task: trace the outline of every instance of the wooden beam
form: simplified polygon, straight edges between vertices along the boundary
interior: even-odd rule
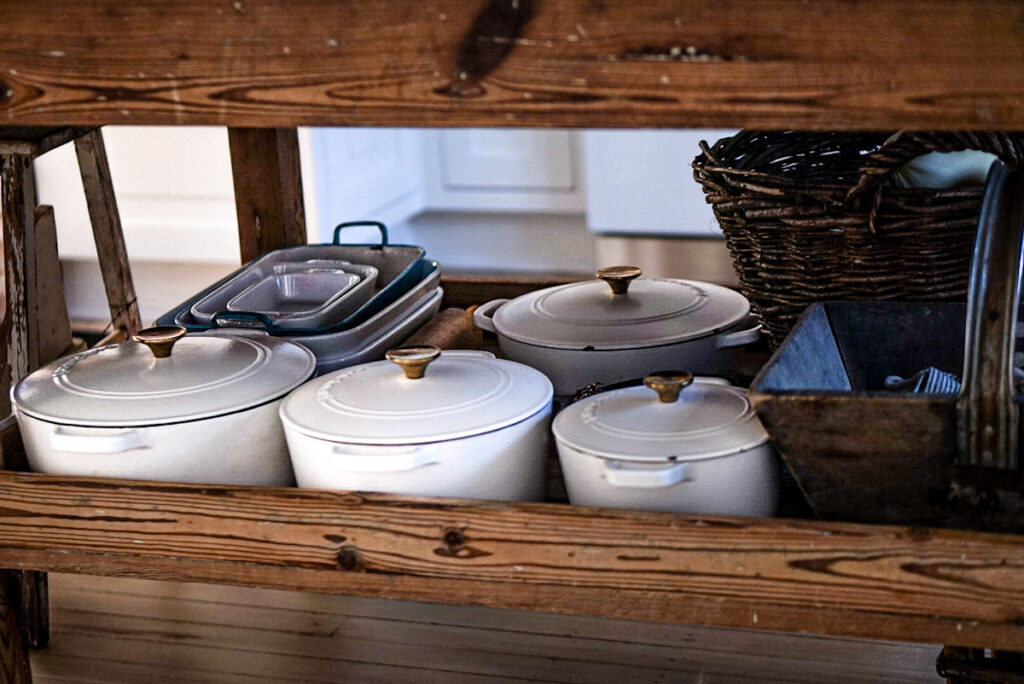
[[[186,0],[169,5],[162,0],[0,1],[0,123],[44,125],[157,124],[205,124],[251,127],[310,125],[440,126],[625,126],[892,129],[1024,129],[1024,40],[1020,31],[1024,8],[1017,0],[815,0],[737,0],[727,3],[698,0],[566,0],[558,3],[535,0],[372,0],[360,2],[265,0]]]
[[[77,573],[210,582],[672,622],[786,630],[835,635],[1011,649],[1024,643],[1024,539],[1014,536],[820,522],[670,514],[575,507],[553,504],[523,504],[280,488],[254,488],[156,483],[4,473],[0,475],[0,566]]]
[[[48,576],[45,572],[29,571],[18,572],[20,589],[19,602],[20,610],[19,619],[23,636],[28,647],[34,649],[45,648],[49,640],[49,589]]]
[[[272,250],[306,243],[306,234],[297,133],[296,129],[277,129],[229,128],[229,139],[242,263],[246,263]]]
[[[53,206],[40,206],[35,208],[34,233],[35,250],[32,255],[34,262],[35,282],[26,285],[35,289],[34,307],[29,316],[29,325],[37,329],[30,333],[30,339],[36,340],[38,347],[32,369],[64,355],[74,342],[65,299],[62,272],[58,257],[57,238]]]
[[[0,213],[2,217],[5,297],[5,312],[0,329],[0,344],[3,348],[3,358],[0,367],[0,418],[10,414],[9,388],[33,368],[32,354],[38,355],[38,345],[34,345],[30,339],[29,313],[33,309],[35,292],[28,284],[34,282],[34,259],[27,259],[26,254],[34,254],[33,230],[35,203],[31,158],[23,155],[0,155],[0,166],[2,206]]]
[[[30,684],[32,679],[26,642],[19,626],[19,602],[18,573],[10,570],[0,570],[0,681],[4,684]]]
[[[89,128],[62,127],[58,128],[34,127],[16,127],[0,126],[0,154],[17,154],[35,157],[66,143],[89,131]]]
[[[74,143],[85,194],[111,319],[114,327],[130,334],[138,331],[142,325],[110,171],[101,131],[95,130],[75,139]]]

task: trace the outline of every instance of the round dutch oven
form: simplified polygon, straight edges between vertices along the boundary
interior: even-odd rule
[[[542,499],[552,397],[552,385],[544,375],[522,364],[496,359],[491,353],[474,351],[441,351],[433,346],[398,348],[387,353],[387,360],[355,366],[324,375],[296,390],[283,403],[280,410],[298,485],[306,487],[504,500],[533,500]]]
[[[511,300],[497,299],[480,306],[473,314],[476,326],[496,334],[503,356],[541,370],[552,380],[557,396],[571,395],[581,388],[594,383],[608,384],[639,377],[662,368],[686,367],[701,375],[728,375],[732,364],[732,348],[757,340],[761,327],[751,318],[749,301],[737,291],[707,283],[674,279],[635,279],[642,273],[638,267],[620,266],[599,269],[596,280],[573,283],[532,292]]]
[[[286,394],[313,376],[316,358],[302,346],[266,335],[212,334],[185,335],[185,328],[166,326],[141,330],[133,340],[85,351],[44,366],[21,380],[11,394],[31,470],[58,474],[205,483],[285,486],[295,483],[277,410]]]
[[[645,376],[644,385],[603,392],[578,401],[557,414],[553,430],[571,504],[694,513],[770,516],[777,510],[779,463],[765,431],[747,400],[746,391],[718,378],[694,377],[688,373],[662,372]]]

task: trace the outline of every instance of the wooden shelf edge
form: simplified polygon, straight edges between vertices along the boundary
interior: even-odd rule
[[[3,72],[0,76],[0,124],[47,126],[127,124],[224,125],[238,127],[290,127],[298,125],[400,126],[725,127],[885,130],[896,128],[1014,130],[1024,128],[1024,73],[1020,69],[1019,4],[1010,0],[819,0],[811,5],[783,0],[745,0],[729,3],[683,0],[530,3],[394,0],[385,3],[267,2],[254,9],[207,0],[176,2],[173,22],[160,0],[142,0],[110,10],[106,4],[38,0],[11,8],[4,16]]]
[[[814,634],[1013,649],[1024,643],[1024,536],[810,521],[681,515],[527,503],[509,503],[281,488],[228,487],[3,473],[0,477],[0,567],[170,580],[197,581],[656,621],[794,631]]]

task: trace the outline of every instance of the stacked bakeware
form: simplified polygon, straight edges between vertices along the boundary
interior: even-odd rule
[[[424,250],[417,246],[388,244],[386,226],[377,222],[348,222],[336,227],[332,243],[284,248],[270,252],[222,279],[160,317],[157,325],[180,325],[193,332],[236,328],[265,330],[268,334],[300,343],[316,355],[318,374],[358,363],[381,359],[388,348],[396,346],[439,311],[441,300],[439,264],[426,258]],[[341,230],[356,225],[374,225],[382,232],[380,244],[340,244]]]

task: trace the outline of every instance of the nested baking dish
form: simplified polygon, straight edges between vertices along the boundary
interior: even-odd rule
[[[376,267],[339,260],[311,259],[310,260],[268,264],[254,263],[239,271],[225,283],[190,306],[190,314],[200,324],[210,324],[215,316],[223,312],[251,312],[265,315],[280,329],[322,329],[341,323],[366,303],[375,291],[378,272]]]

